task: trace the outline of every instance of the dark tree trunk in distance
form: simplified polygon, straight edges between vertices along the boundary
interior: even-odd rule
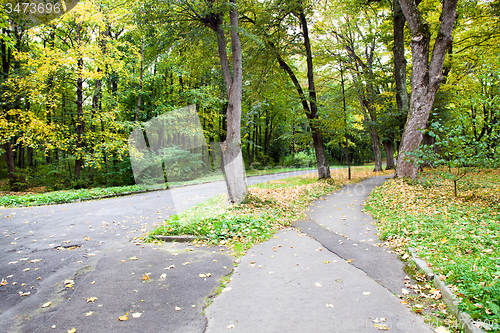
[[[75,178],[79,178],[80,174],[83,164],[83,160],[80,154],[83,147],[83,133],[84,129],[83,116],[83,82],[82,73],[84,61],[83,58],[78,58],[77,63],[77,98],[76,102],[77,108],[77,116],[76,129],[77,135],[76,150],[77,155],[75,163]],[[77,23],[76,32],[76,40],[79,45],[81,38],[81,25]]]
[[[17,183],[16,185],[17,180],[15,176],[15,171],[14,154],[12,148],[11,142],[9,141],[3,144],[3,149],[5,150],[4,155],[6,161],[8,173],[9,175],[9,186],[11,191],[18,191]]]
[[[386,170],[392,170],[395,168],[394,159],[393,154],[394,156],[394,145],[393,140],[389,139],[385,139],[382,143],[384,146],[387,158],[386,166]]]

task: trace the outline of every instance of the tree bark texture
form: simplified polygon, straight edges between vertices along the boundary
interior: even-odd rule
[[[406,154],[418,148],[422,140],[422,134],[421,130],[425,129],[428,118],[433,105],[436,93],[443,79],[443,66],[446,53],[452,43],[452,32],[456,17],[457,0],[444,0],[442,5],[441,22],[430,60],[429,59],[431,35],[429,25],[422,17],[414,0],[399,0],[401,7],[412,33],[411,45],[413,66],[411,82],[412,91],[408,116],[402,139],[396,172],[397,177],[416,177],[419,168],[410,160],[405,158]]]
[[[231,37],[233,68],[232,74],[226,49],[226,41],[223,26],[222,14],[211,14],[203,20],[205,25],[215,31],[217,37],[218,51],[225,82],[228,98],[228,102],[226,114],[227,122],[227,129],[225,141],[221,145],[223,158],[225,179],[228,192],[228,201],[232,203],[241,202],[246,196],[248,192],[246,182],[241,143],[241,110],[242,88],[242,62],[241,45],[238,30],[238,13],[236,4],[236,0],[229,0],[232,6],[229,13],[231,30]]]
[[[404,29],[406,21],[398,0],[395,0],[393,6],[393,24],[394,44],[393,48],[394,64],[394,72],[396,88],[396,99],[398,110],[405,114],[408,112],[409,101],[409,97],[407,89],[405,49],[404,44]]]

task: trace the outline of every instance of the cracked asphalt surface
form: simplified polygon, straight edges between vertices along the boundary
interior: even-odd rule
[[[0,332],[66,332],[74,327],[80,332],[204,332],[207,322],[202,314],[206,301],[219,284],[219,279],[233,270],[233,259],[224,247],[196,247],[190,244],[138,244],[135,240],[171,215],[186,209],[213,196],[227,192],[223,181],[135,195],[76,203],[35,207],[0,209],[0,246],[3,250],[0,256],[0,278],[7,282],[0,289]],[[310,172],[303,171],[246,178],[248,185]]]

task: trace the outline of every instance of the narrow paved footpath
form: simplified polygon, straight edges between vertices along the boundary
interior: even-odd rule
[[[349,185],[336,192],[315,201],[310,207],[308,219],[296,222],[293,228],[279,232],[269,240],[254,247],[244,256],[223,293],[207,308],[208,324],[207,333],[233,332],[248,333],[301,333],[305,332],[326,333],[375,332],[381,330],[389,330],[393,332],[433,332],[424,325],[422,318],[410,312],[395,294],[403,288],[405,275],[402,262],[394,255],[381,246],[372,217],[362,212],[364,202],[373,188],[385,180],[383,176],[368,179],[356,185]]]
[[[233,259],[223,247],[206,248],[189,245],[166,243],[161,245],[136,243],[135,240],[171,215],[188,208],[210,197],[227,192],[223,181],[102,200],[58,205],[0,210],[0,332],[38,332],[65,333],[75,327],[78,333],[141,332],[204,332],[207,322],[202,313],[206,298],[213,293],[221,277],[230,273],[233,266]],[[303,171],[247,178],[250,184],[312,172]]]

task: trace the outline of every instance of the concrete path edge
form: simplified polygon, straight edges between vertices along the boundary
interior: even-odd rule
[[[411,254],[412,261],[415,263],[418,268],[424,272],[426,276],[429,281],[433,281],[435,287],[441,291],[442,298],[445,303],[451,310],[455,315],[464,329],[464,333],[487,333],[483,330],[475,326],[475,322],[468,313],[460,311],[458,308],[459,301],[458,301],[453,293],[440,278],[439,275],[434,274],[434,273],[427,263],[422,259],[417,256],[416,250],[410,247],[409,250]]]

